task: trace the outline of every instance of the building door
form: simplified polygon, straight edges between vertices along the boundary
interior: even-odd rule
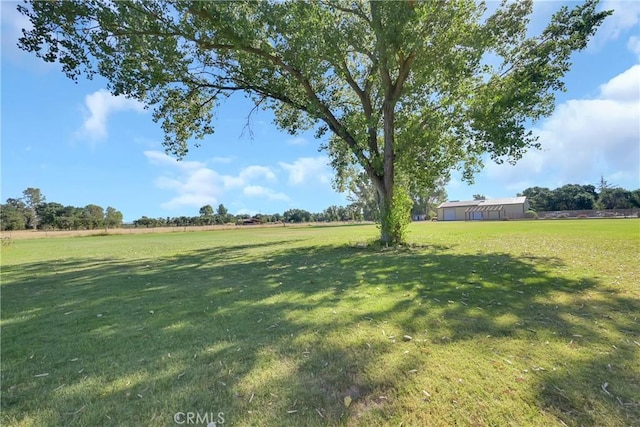
[[[444,220],[447,221],[451,221],[456,220],[456,214],[455,209],[444,209]]]
[[[474,220],[482,220],[483,218],[483,216],[482,212],[471,212],[471,219]]]

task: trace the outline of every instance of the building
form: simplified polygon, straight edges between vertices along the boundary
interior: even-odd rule
[[[525,211],[529,210],[529,203],[525,196],[521,197],[504,198],[484,200],[460,201],[451,201],[440,204],[437,209],[438,221],[472,220],[488,220],[517,219],[524,218]]]

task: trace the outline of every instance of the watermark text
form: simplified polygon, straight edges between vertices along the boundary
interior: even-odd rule
[[[225,423],[224,412],[176,412],[173,418],[175,423],[181,425],[205,425],[208,427],[217,427]]]

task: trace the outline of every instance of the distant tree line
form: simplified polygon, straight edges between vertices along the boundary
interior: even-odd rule
[[[56,202],[46,202],[46,198],[38,188],[28,188],[22,192],[23,198],[8,198],[5,204],[0,204],[0,229],[4,231],[13,230],[35,229],[42,230],[69,230],[115,228],[122,227],[123,214],[119,211],[112,207],[103,208],[94,204],[90,204],[84,207],[66,206]]]
[[[187,216],[156,218],[143,216],[129,224],[123,224],[123,214],[112,207],[103,208],[92,203],[84,207],[67,206],[54,202],[47,202],[45,197],[38,188],[28,188],[23,191],[23,198],[8,198],[5,204],[0,204],[0,227],[2,231],[31,229],[46,230],[73,230],[130,227],[140,227],[144,228],[202,226],[221,224],[250,224],[363,221],[378,221],[379,212],[375,192],[370,184],[359,177],[351,180],[348,199],[351,203],[346,206],[330,206],[321,212],[313,213],[303,209],[289,209],[282,213],[249,215],[245,214],[232,215],[222,203],[215,209],[210,205],[201,206],[198,216]],[[588,185],[568,184],[553,190],[537,186],[528,188],[517,195],[527,197],[533,211],[591,210],[640,208],[640,189],[630,191],[610,184],[602,178],[598,185]],[[437,206],[447,198],[445,187],[447,180],[441,180],[430,188],[412,195],[413,202],[412,217],[423,219],[434,217]],[[484,195],[474,195],[475,200],[485,199]]]
[[[317,222],[350,221],[374,220],[373,216],[365,216],[360,208],[354,204],[346,206],[331,206],[320,213],[313,213],[303,209],[289,209],[283,213],[267,214],[257,214],[252,216],[248,214],[230,214],[223,204],[220,204],[215,212],[211,205],[205,205],[199,209],[200,216],[186,216],[159,218],[151,218],[144,216],[132,222],[133,227],[151,228],[156,227],[172,227],[201,226],[228,224],[242,225],[247,224],[290,223]]]
[[[23,198],[8,198],[6,203],[0,205],[1,230],[19,230],[28,229],[51,230],[70,230],[127,227],[142,228],[204,226],[227,224],[253,224],[286,223],[367,221],[379,221],[379,213],[377,193],[365,174],[354,174],[350,178],[347,186],[338,190],[348,192],[349,205],[343,206],[332,205],[320,212],[313,213],[303,209],[289,209],[282,213],[268,214],[231,214],[223,204],[219,204],[216,210],[210,205],[201,206],[198,216],[159,217],[155,218],[143,216],[129,224],[123,224],[123,216],[121,212],[111,207],[103,208],[93,203],[84,207],[65,206],[55,202],[48,203],[39,188],[29,188],[23,191]],[[424,219],[435,217],[437,205],[446,200],[447,196],[445,186],[448,180],[440,179],[430,187],[412,193],[413,207],[410,214],[415,218]]]
[[[379,221],[379,213],[377,193],[365,174],[353,172],[337,190],[348,193],[347,199],[352,202],[345,206],[332,205],[320,212],[313,213],[303,209],[289,209],[282,213],[249,215],[245,214],[234,215],[229,213],[228,209],[221,203],[216,210],[210,205],[202,206],[199,210],[199,215],[190,217],[186,216],[159,218],[151,218],[144,216],[134,221],[132,226],[148,228],[172,226],[180,227],[225,224],[235,224],[239,225],[248,224],[325,222],[370,221]],[[426,219],[435,217],[437,205],[446,200],[447,196],[445,188],[448,179],[439,179],[432,186],[416,190],[411,196],[413,203],[411,214],[414,218]]]
[[[517,195],[527,197],[532,210],[537,211],[587,210],[624,209],[640,208],[640,189],[631,191],[610,184],[602,178],[597,186],[589,185],[568,184],[553,190],[545,187],[530,187]]]

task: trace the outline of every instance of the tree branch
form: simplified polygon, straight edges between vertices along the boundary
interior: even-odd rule
[[[395,101],[395,100],[399,99],[405,82],[409,74],[411,69],[411,65],[415,57],[415,52],[411,52],[401,63],[399,70],[398,77],[394,85],[394,90],[391,98]]]
[[[377,131],[373,124],[373,109],[370,97],[368,92],[360,88],[360,87],[351,74],[345,60],[341,64],[345,74],[345,79],[349,85],[356,93],[360,99],[365,117],[367,121],[368,145],[371,156],[379,157],[379,148],[377,142]]]
[[[358,10],[351,9],[346,7],[340,6],[340,4],[336,2],[320,1],[318,2],[332,8],[350,14],[354,15],[360,18],[369,24],[371,24],[369,17],[363,11],[358,8]]]

